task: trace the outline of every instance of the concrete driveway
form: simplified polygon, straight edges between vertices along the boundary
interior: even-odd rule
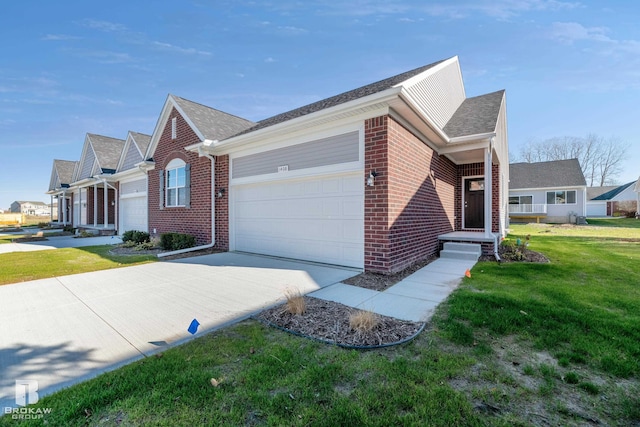
[[[286,289],[298,289],[304,294],[341,281],[356,274],[357,270],[245,254],[222,253],[177,260],[0,286],[0,412],[6,406],[15,406],[15,380],[34,380],[38,382],[40,396],[44,395],[167,348],[192,337],[186,330],[195,317],[201,325],[196,336],[241,320],[262,309],[282,301]]]
[[[10,243],[0,244],[0,254],[14,252],[21,252],[47,250],[53,249],[82,247],[98,245],[117,244],[123,243],[119,236],[101,236],[82,238],[77,238],[73,236],[48,236],[47,240],[39,241],[16,243]],[[23,232],[19,234],[25,234]]]

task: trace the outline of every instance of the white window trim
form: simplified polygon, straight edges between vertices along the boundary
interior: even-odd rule
[[[186,168],[186,163],[181,159],[174,159],[169,162],[165,168],[165,172],[164,176],[165,182],[165,200],[164,206],[168,208],[183,208],[187,206],[184,204],[177,204],[179,199],[179,195],[180,189],[186,190],[186,184],[182,186],[172,187],[169,186],[169,171],[176,171],[181,168]],[[169,191],[175,189],[176,189],[176,205],[169,205]]]
[[[577,205],[578,203],[577,190],[556,190],[552,191],[547,191],[545,194],[545,203],[548,205]],[[555,196],[554,199],[554,203],[548,203],[548,195],[549,193],[553,193],[555,194],[559,192],[563,192],[566,193],[565,195],[565,203],[555,203]],[[575,194],[575,202],[571,203],[567,202],[566,201],[569,197],[566,195],[570,192],[574,192]]]

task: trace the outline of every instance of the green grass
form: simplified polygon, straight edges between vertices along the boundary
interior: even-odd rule
[[[25,252],[17,252],[0,254],[0,285],[79,273],[102,270],[150,262],[157,260],[155,256],[144,255],[124,256],[111,255],[109,251],[114,246],[108,245],[77,248],[70,248]]]
[[[430,328],[409,344],[386,349],[367,351],[345,350],[284,333],[249,320],[124,367],[41,399],[36,406],[53,410],[46,418],[48,425],[314,425],[380,425],[476,425],[521,426],[539,424],[576,425],[595,418],[602,425],[634,425],[640,423],[640,273],[640,246],[632,235],[639,229],[601,226],[592,235],[572,234],[534,233],[536,226],[513,226],[511,238],[531,234],[531,249],[545,253],[552,262],[545,264],[479,262],[450,298],[439,307]],[[20,424],[6,417],[0,418],[0,426]],[[629,237],[611,237],[622,229]],[[218,387],[211,386],[211,377],[221,381]]]

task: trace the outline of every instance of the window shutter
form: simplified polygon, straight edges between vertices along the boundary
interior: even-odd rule
[[[164,183],[165,185],[164,178],[164,170],[159,170],[159,208],[161,211],[164,207]]]
[[[185,168],[185,189],[184,187],[185,193],[185,206],[186,208],[190,208],[190,193],[191,189],[190,174],[191,165],[186,163]]]

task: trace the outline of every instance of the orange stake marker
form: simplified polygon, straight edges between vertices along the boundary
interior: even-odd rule
[[[467,269],[465,273],[465,276],[469,278],[471,277],[471,273],[469,269]]]

